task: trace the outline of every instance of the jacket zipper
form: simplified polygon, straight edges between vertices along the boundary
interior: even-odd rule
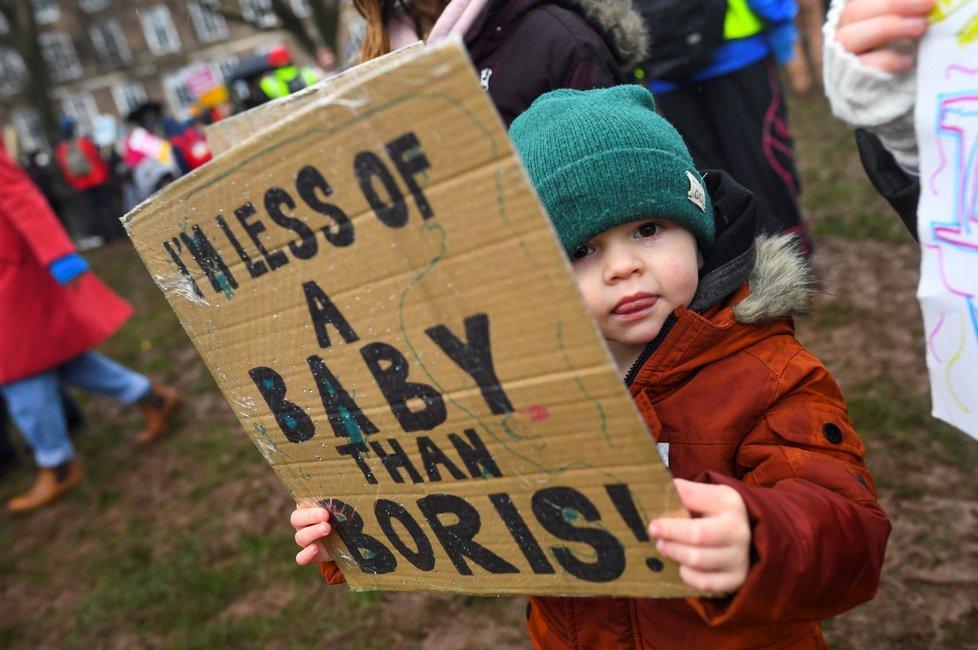
[[[665,322],[660,330],[659,334],[651,341],[646,346],[630,367],[623,380],[625,387],[629,388],[634,381],[637,373],[646,362],[661,344],[677,321],[676,315],[670,315]]]

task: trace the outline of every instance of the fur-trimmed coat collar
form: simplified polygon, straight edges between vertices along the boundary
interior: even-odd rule
[[[748,281],[751,293],[732,309],[737,322],[744,324],[757,324],[781,318],[810,314],[812,296],[814,288],[814,276],[810,266],[799,250],[798,240],[794,235],[760,235],[755,242],[756,261]]]
[[[557,4],[568,7],[580,14],[603,35],[610,48],[623,67],[630,68],[637,66],[646,57],[648,50],[648,35],[643,19],[630,0],[560,0]]]
[[[635,67],[646,57],[648,50],[648,37],[644,21],[631,0],[487,0],[487,8],[468,30],[466,40],[473,34],[484,33],[487,26],[491,25],[493,29],[505,33],[528,12],[544,5],[553,5],[565,8],[581,16],[602,38],[622,69],[627,70]]]
[[[803,256],[796,235],[757,235],[757,213],[755,196],[723,171],[705,171],[704,178],[713,203],[716,234],[715,245],[708,253],[700,273],[699,288],[688,308],[703,313],[734,292],[746,281],[751,286],[751,294],[733,311],[738,322],[750,324],[809,313],[813,283],[811,267]]]

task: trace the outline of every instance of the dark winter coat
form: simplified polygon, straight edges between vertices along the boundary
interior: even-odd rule
[[[0,146],[0,385],[24,378],[52,368],[98,345],[118,329],[132,313],[130,306],[90,272],[84,273],[68,286],[62,286],[50,275],[49,266],[53,261],[75,252],[74,245],[47,203],[25,172],[15,165]]]
[[[628,0],[490,0],[485,9],[466,32],[464,41],[482,81],[507,126],[537,98],[544,93],[558,88],[587,89],[611,86],[627,82],[626,72],[642,60],[646,49],[646,36],[643,21]]]
[[[753,221],[738,213],[754,211],[752,196],[712,171],[706,175],[717,214],[718,240],[704,267],[698,292],[690,307],[677,310],[663,334],[647,348],[628,377],[630,391],[658,444],[664,448],[673,476],[736,488],[747,506],[752,532],[752,564],[746,581],[733,597],[708,599],[531,598],[530,632],[536,648],[579,648],[826,648],[819,621],[871,599],[877,590],[890,523],[878,503],[874,483],[864,463],[864,447],[853,428],[841,392],[826,368],[795,339],[791,316],[807,309],[810,288],[807,267],[786,234],[753,241]]]

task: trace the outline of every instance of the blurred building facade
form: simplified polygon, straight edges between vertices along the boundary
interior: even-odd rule
[[[221,83],[242,58],[284,42],[299,62],[312,62],[279,27],[270,0],[223,0],[222,5],[235,10],[255,26],[223,16],[215,0],[19,0],[30,4],[40,31],[39,42],[53,82],[51,97],[56,104],[55,111],[75,118],[82,132],[92,135],[101,121],[99,116],[113,116],[120,122],[134,107],[149,99],[161,102],[168,113],[179,119],[188,117],[201,89],[209,83]],[[22,57],[13,47],[0,47],[0,123],[14,126],[23,151],[50,149],[36,107],[30,105],[23,92],[30,79]],[[311,16],[310,0],[289,0],[294,13],[302,19]],[[12,27],[0,16],[0,35]]]

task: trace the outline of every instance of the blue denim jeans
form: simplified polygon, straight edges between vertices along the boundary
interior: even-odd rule
[[[0,390],[7,402],[11,417],[33,450],[38,467],[54,467],[73,458],[75,451],[69,436],[60,393],[61,383],[116,399],[124,404],[133,404],[148,395],[151,385],[148,378],[125,367],[96,352],[88,351],[50,370],[0,386]]]

